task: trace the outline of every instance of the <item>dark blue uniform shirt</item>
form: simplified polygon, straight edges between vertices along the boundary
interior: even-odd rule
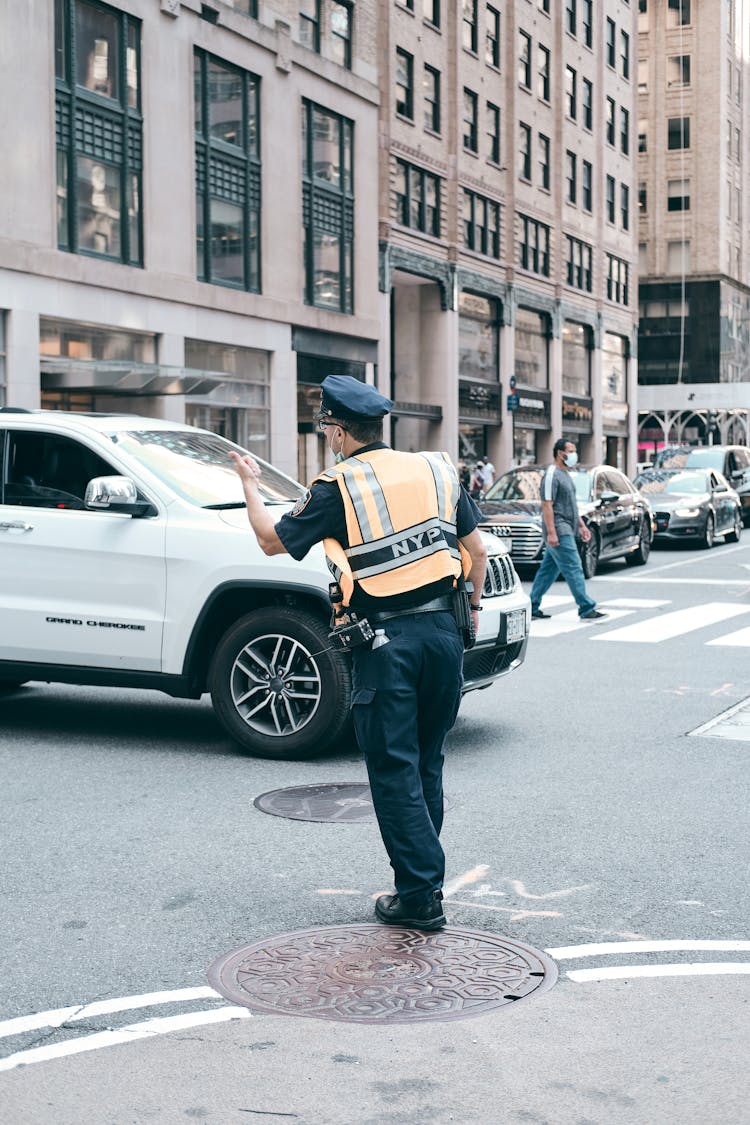
[[[336,539],[344,548],[349,546],[344,507],[338,484],[334,482],[317,481],[313,485],[306,499],[296,505],[292,512],[285,514],[274,527],[288,553],[299,562],[313,545],[327,538]],[[449,577],[391,597],[379,598],[368,595],[356,585],[351,604],[352,608],[364,613],[368,610],[404,609],[418,606],[451,590],[454,581]],[[478,525],[481,514],[475,503],[461,486],[457,514],[457,534],[459,538],[465,537]],[[361,453],[389,447],[385,443],[377,442],[363,447],[356,452]]]

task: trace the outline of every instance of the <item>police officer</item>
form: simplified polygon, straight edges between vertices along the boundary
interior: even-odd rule
[[[446,923],[441,900],[446,859],[439,838],[443,816],[442,768],[445,737],[455,721],[461,697],[463,642],[452,611],[452,591],[461,573],[465,573],[476,630],[487,557],[477,525],[479,513],[459,483],[456,471],[447,454],[416,454],[394,451],[382,441],[383,419],[393,404],[373,387],[347,376],[329,376],[322,382],[319,422],[337,464],[319,476],[295,508],[275,523],[258,495],[259,467],[251,457],[231,454],[243,484],[250,523],[266,555],[286,552],[301,561],[313,544],[323,541],[330,566],[342,589],[343,611],[367,618],[375,632],[375,641],[353,648],[353,715],[358,742],[364,754],[376,816],[394,874],[396,894],[377,898],[375,916],[384,923],[436,931]]]

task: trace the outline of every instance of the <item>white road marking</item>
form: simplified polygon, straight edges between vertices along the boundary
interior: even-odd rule
[[[537,637],[552,637],[583,629],[601,628],[601,624],[597,622],[587,621],[579,617],[577,610],[572,609],[555,615],[549,620],[531,620],[531,635]],[[625,609],[619,610],[606,611],[608,620],[613,620],[629,615],[634,611]]]
[[[746,698],[688,733],[691,736],[721,737],[741,741],[750,741],[750,699]]]
[[[717,557],[711,552],[707,552],[697,556],[692,556],[686,559],[656,567],[650,568],[650,574],[659,573],[693,564],[699,564],[710,560]],[[720,556],[722,560],[732,554],[746,549],[743,545],[739,545],[729,548],[722,549]]]
[[[750,646],[750,626],[732,633],[728,634],[722,637],[708,641],[707,645],[742,647],[746,647]]]
[[[657,608],[671,604],[671,600],[655,599],[619,598],[603,600],[598,604],[603,608],[614,607],[637,609],[644,609]]]
[[[0,1022],[0,1038],[11,1036],[48,1027],[58,1027],[66,1023],[90,1018],[96,1016],[169,1003],[208,998],[224,999],[221,995],[208,986],[198,987],[148,993],[124,997],[113,998],[84,1005],[77,1005],[45,1011],[27,1016],[15,1018]]]
[[[561,960],[592,956],[598,956],[625,953],[646,953],[676,951],[750,951],[750,940],[714,939],[699,940],[689,939],[669,939],[664,941],[652,940],[643,940],[602,943],[587,943],[578,945],[545,949],[547,954],[553,958]]]
[[[596,579],[596,583],[603,582],[645,583],[677,585],[701,585],[725,587],[732,586],[737,586],[749,589],[747,580],[685,578],[655,578],[644,576],[622,578],[615,576],[603,576]]]
[[[750,605],[746,606],[722,602],[712,602],[675,611],[628,626],[597,635],[595,640],[641,643],[657,643],[750,612]]]
[[[554,608],[564,605],[569,605],[574,603],[574,599],[571,595],[551,594],[545,594],[542,602],[542,606],[545,610],[550,607]]]
[[[677,964],[605,967],[594,969],[573,970],[565,972],[568,978],[579,983],[583,982],[618,979],[629,979],[639,977],[665,977],[719,975],[750,974],[750,963],[741,963],[721,962],[715,963]]]
[[[139,1040],[190,1028],[239,1019],[251,1018],[252,1014],[248,1009],[236,1006],[222,1008],[153,1019],[130,1025],[114,1031],[105,1031],[79,1038],[17,1052],[0,1060],[0,1071],[7,1071],[19,1066],[40,1062]]]

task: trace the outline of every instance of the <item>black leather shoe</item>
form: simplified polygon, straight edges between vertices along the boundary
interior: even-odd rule
[[[532,611],[532,619],[550,619],[551,615],[544,612],[540,609],[539,609]]]
[[[590,620],[601,620],[605,619],[609,616],[601,611],[594,609],[594,610],[586,614],[579,615],[581,620],[587,621]]]
[[[375,902],[375,913],[378,920],[388,925],[397,925],[431,931],[439,929],[447,925],[442,906],[442,892],[437,890],[422,899],[410,899],[405,902],[397,895],[382,895]]]

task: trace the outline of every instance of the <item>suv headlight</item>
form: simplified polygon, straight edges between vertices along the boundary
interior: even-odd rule
[[[696,507],[691,508],[676,508],[674,514],[681,518],[694,518],[700,515],[700,508]]]

